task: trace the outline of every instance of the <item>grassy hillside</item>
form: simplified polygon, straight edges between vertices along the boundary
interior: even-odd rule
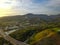
[[[20,30],[15,32],[10,35],[16,39],[30,44],[30,45],[35,45],[36,44],[37,45],[38,44],[38,42],[42,42],[43,45],[44,45],[43,42],[44,42],[47,40],[50,42],[50,40],[53,40],[53,39],[51,39],[51,37],[53,38],[53,36],[55,36],[56,35],[56,37],[55,37],[56,39],[60,37],[60,34],[58,33],[58,30],[60,30],[60,28],[51,28],[51,29],[45,29],[45,30],[39,31],[37,29],[31,28],[30,29],[29,28],[24,30]],[[48,43],[47,41],[46,44]],[[54,44],[53,42],[52,44]],[[41,41],[44,40],[44,41]],[[60,40],[59,40],[60,43]],[[58,35],[59,35],[59,36]],[[58,37],[57,37],[58,36]],[[53,41],[54,42],[54,41]],[[57,41],[56,42],[57,42]],[[37,43],[37,44],[36,43]],[[50,45],[50,44],[49,45]]]
[[[9,27],[10,26],[15,27],[13,26],[18,26],[19,29],[16,31],[10,34],[10,36],[16,39],[17,40],[25,42],[31,45],[60,45],[59,41],[60,43],[60,37],[59,39],[60,35],[60,14],[58,15],[52,15],[50,16],[42,14],[25,14],[27,15],[19,16],[21,15],[15,16],[13,16],[0,18],[0,28],[1,26],[4,30],[7,26]],[[3,41],[4,43],[3,37],[0,41],[1,45],[2,45]],[[10,42],[7,42],[8,45],[10,45],[8,43]],[[6,43],[6,42],[5,41],[5,43]]]

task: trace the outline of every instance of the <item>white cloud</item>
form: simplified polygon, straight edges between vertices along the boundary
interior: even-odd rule
[[[12,6],[12,11],[13,9],[12,14],[19,14],[32,13],[37,13],[50,14],[56,14],[60,13],[60,11],[56,10],[57,8],[60,9],[57,7],[60,7],[60,0],[50,0],[46,2],[48,3],[45,4],[41,3],[43,4],[39,3],[35,3],[31,1],[33,0],[13,0],[12,4],[15,4]],[[14,2],[15,3],[13,3],[13,2]]]
[[[56,9],[60,7],[60,0],[50,0],[45,4],[39,4],[41,3],[37,4],[32,2],[32,0],[19,0],[23,2],[21,2],[22,6],[22,7],[24,11],[27,10],[27,14],[28,12],[33,13],[41,13],[52,14],[56,14],[60,13],[60,11],[56,10]],[[19,6],[19,8],[20,8],[20,7]],[[24,9],[25,9],[26,10],[24,10]]]
[[[51,0],[45,5],[50,6],[54,6],[52,7],[60,6],[60,0]]]

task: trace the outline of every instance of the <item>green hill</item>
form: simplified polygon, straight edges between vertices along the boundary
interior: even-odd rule
[[[16,39],[17,40],[25,42],[31,45],[60,45],[59,41],[60,43],[60,14],[58,15],[50,15],[50,16],[43,14],[26,14],[22,16],[18,15],[19,16],[13,16],[0,18],[0,28],[1,26],[4,30],[6,27],[12,26],[12,27],[16,26],[20,28],[16,31],[10,34],[10,36]],[[6,43],[3,39],[3,37],[1,41],[0,39],[0,42],[4,42],[3,41]],[[8,43],[8,42],[7,41],[7,43]]]
[[[45,45],[50,45],[52,43],[54,45],[55,43],[53,39],[54,39],[54,35],[56,39],[57,39],[56,44],[57,42],[60,42],[60,40],[58,41],[59,36],[60,37],[60,34],[58,33],[58,31],[55,30],[59,30],[59,28],[56,28],[56,29],[55,28],[51,28],[51,29],[45,29],[46,30],[39,31],[33,28],[31,29],[31,28],[30,29],[29,28],[21,31],[19,30],[19,31],[17,31],[11,34],[12,37],[18,40],[20,40],[20,41],[26,42],[26,43],[29,43],[30,45],[37,45],[40,44],[40,41],[42,43],[41,45],[44,45],[45,44]],[[53,43],[50,40],[53,40]],[[47,42],[45,43],[46,40]],[[50,42],[49,44],[48,42]],[[58,37],[57,37],[58,36]],[[43,43],[44,43],[44,44]]]

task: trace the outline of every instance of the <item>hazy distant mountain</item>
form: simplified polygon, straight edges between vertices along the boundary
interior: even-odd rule
[[[4,17],[0,18],[0,22],[9,22],[7,21],[11,22],[9,21],[21,22],[27,22],[25,21],[33,22],[31,21],[40,22],[41,20],[44,21],[51,22],[52,21],[56,21],[54,20],[58,21],[60,20],[60,14],[58,15],[51,15],[49,16],[45,14],[37,14],[27,13],[29,14],[22,15],[12,16]],[[57,20],[57,19],[58,19],[59,20]]]
[[[15,26],[17,21],[18,23],[19,30],[18,30],[10,34],[10,36],[11,36],[16,39],[20,41],[23,41],[31,45],[55,45],[56,44],[56,45],[60,45],[60,14],[57,15],[50,15],[49,17],[48,15],[45,14],[32,14],[33,13],[25,14],[26,15],[8,16],[8,17],[2,17],[2,18],[0,18],[0,27],[2,23],[3,26],[1,27],[12,25],[11,23],[15,24],[13,26]],[[22,26],[20,26],[20,23]],[[35,26],[35,25],[38,25],[38,26]],[[28,24],[28,26],[26,26]],[[32,24],[32,26],[30,26]],[[20,29],[20,28],[22,28]],[[9,23],[9,24],[8,23]],[[8,25],[7,25],[8,24]],[[56,39],[56,40],[55,39]]]

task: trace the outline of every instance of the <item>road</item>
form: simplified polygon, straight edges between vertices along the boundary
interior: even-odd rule
[[[30,45],[23,42],[17,40],[8,35],[1,29],[0,28],[0,33],[4,39],[10,42],[11,44],[16,45]]]
[[[18,30],[12,30],[10,31],[4,32],[8,35]]]

